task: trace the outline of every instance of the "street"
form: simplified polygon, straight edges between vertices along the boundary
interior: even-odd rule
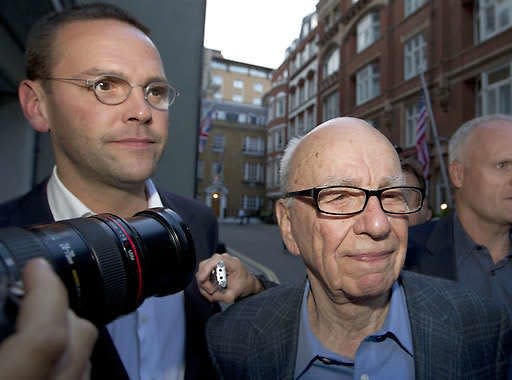
[[[240,258],[254,273],[264,273],[270,280],[282,283],[296,282],[305,279],[305,271],[304,266],[300,258],[292,255],[284,249],[277,225],[265,224],[248,224],[240,225],[237,223],[219,223],[219,237],[225,244],[229,253]]]

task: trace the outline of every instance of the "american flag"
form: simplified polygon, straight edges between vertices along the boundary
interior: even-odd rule
[[[199,153],[202,153],[204,150],[212,124],[212,119],[214,110],[212,107],[207,113],[200,123],[199,132],[199,136],[198,147]]]
[[[418,112],[416,120],[416,149],[417,153],[418,161],[421,166],[422,175],[426,180],[428,179],[430,159],[428,148],[427,139],[426,135],[428,124],[428,115],[425,102],[424,95],[422,94],[418,103]]]

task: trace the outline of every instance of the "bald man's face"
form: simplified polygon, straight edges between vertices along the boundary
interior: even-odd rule
[[[364,211],[352,216],[337,216],[320,213],[316,208],[312,199],[308,197],[296,197],[279,222],[287,246],[294,254],[301,255],[306,265],[312,286],[319,285],[328,293],[330,298],[339,301],[379,296],[387,293],[398,276],[404,261],[407,242],[407,217],[385,214],[375,196],[369,198]],[[355,119],[344,118],[307,136],[298,147],[291,164],[289,191],[329,185],[344,185],[372,189],[403,185],[400,163],[392,145],[379,132]],[[280,205],[285,208],[286,200]]]

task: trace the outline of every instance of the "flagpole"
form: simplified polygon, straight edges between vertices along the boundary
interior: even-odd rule
[[[446,201],[449,207],[452,207],[452,202],[449,183],[446,169],[442,153],[438,135],[437,128],[432,109],[431,104],[429,93],[424,76],[424,70],[420,70],[420,75],[422,90],[424,94],[425,102],[430,121],[431,128],[433,135],[435,144],[443,182],[446,196]]]

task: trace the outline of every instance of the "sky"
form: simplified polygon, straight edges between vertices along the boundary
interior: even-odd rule
[[[207,0],[205,28],[204,46],[211,49],[220,50],[224,58],[276,69],[284,60],[286,50],[299,35],[303,17],[313,12],[318,0]]]

